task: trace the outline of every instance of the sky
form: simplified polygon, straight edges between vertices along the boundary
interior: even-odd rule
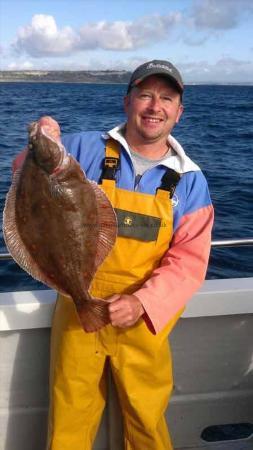
[[[32,0],[0,0],[0,70],[132,70],[141,63],[154,59],[165,59],[171,61],[181,71],[184,81],[193,83],[198,82],[253,83],[253,0]]]

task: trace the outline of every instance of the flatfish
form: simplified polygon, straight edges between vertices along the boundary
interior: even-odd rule
[[[29,136],[28,149],[22,167],[15,171],[10,189],[7,195],[3,217],[3,234],[8,249],[15,261],[26,271],[36,279],[65,295],[73,299],[81,323],[85,331],[89,332],[94,331],[109,323],[108,304],[104,299],[93,298],[89,293],[90,284],[97,270],[113,247],[117,233],[117,223],[115,214],[111,204],[105,194],[96,183],[88,180],[78,162],[67,152],[60,140],[60,128],[56,121],[49,117],[44,117],[29,126]]]

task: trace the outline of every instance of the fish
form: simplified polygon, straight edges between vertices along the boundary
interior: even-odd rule
[[[117,234],[117,219],[110,201],[96,182],[87,179],[77,160],[67,152],[61,141],[59,124],[50,116],[45,116],[28,126],[28,145],[23,164],[14,173],[11,186],[7,194],[3,215],[3,234],[7,248],[18,265],[36,279],[73,300],[81,325],[86,332],[93,332],[110,323],[107,299],[93,298],[88,290],[98,268],[113,248]]]

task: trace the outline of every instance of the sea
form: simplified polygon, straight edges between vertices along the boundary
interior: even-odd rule
[[[184,114],[172,133],[179,141],[187,153],[202,169],[207,179],[215,211],[215,222],[212,239],[217,240],[224,239],[253,238],[253,86],[241,85],[190,85],[185,88],[184,100]],[[87,130],[98,130],[105,131],[124,121],[123,99],[127,85],[115,84],[29,83],[0,83],[0,206],[0,223],[2,223],[2,215],[6,194],[11,184],[11,167],[13,158],[27,145],[27,125],[44,115],[50,115],[59,122],[63,134]],[[253,277],[253,247],[242,247],[238,248],[212,248],[206,279]],[[47,289],[45,285],[40,284],[19,268],[14,261],[0,261],[0,292],[36,289]],[[7,252],[0,225],[0,253]]]

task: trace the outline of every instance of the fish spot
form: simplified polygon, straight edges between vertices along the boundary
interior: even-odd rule
[[[91,276],[91,275],[88,271],[84,271],[83,274],[84,278],[90,278]]]

